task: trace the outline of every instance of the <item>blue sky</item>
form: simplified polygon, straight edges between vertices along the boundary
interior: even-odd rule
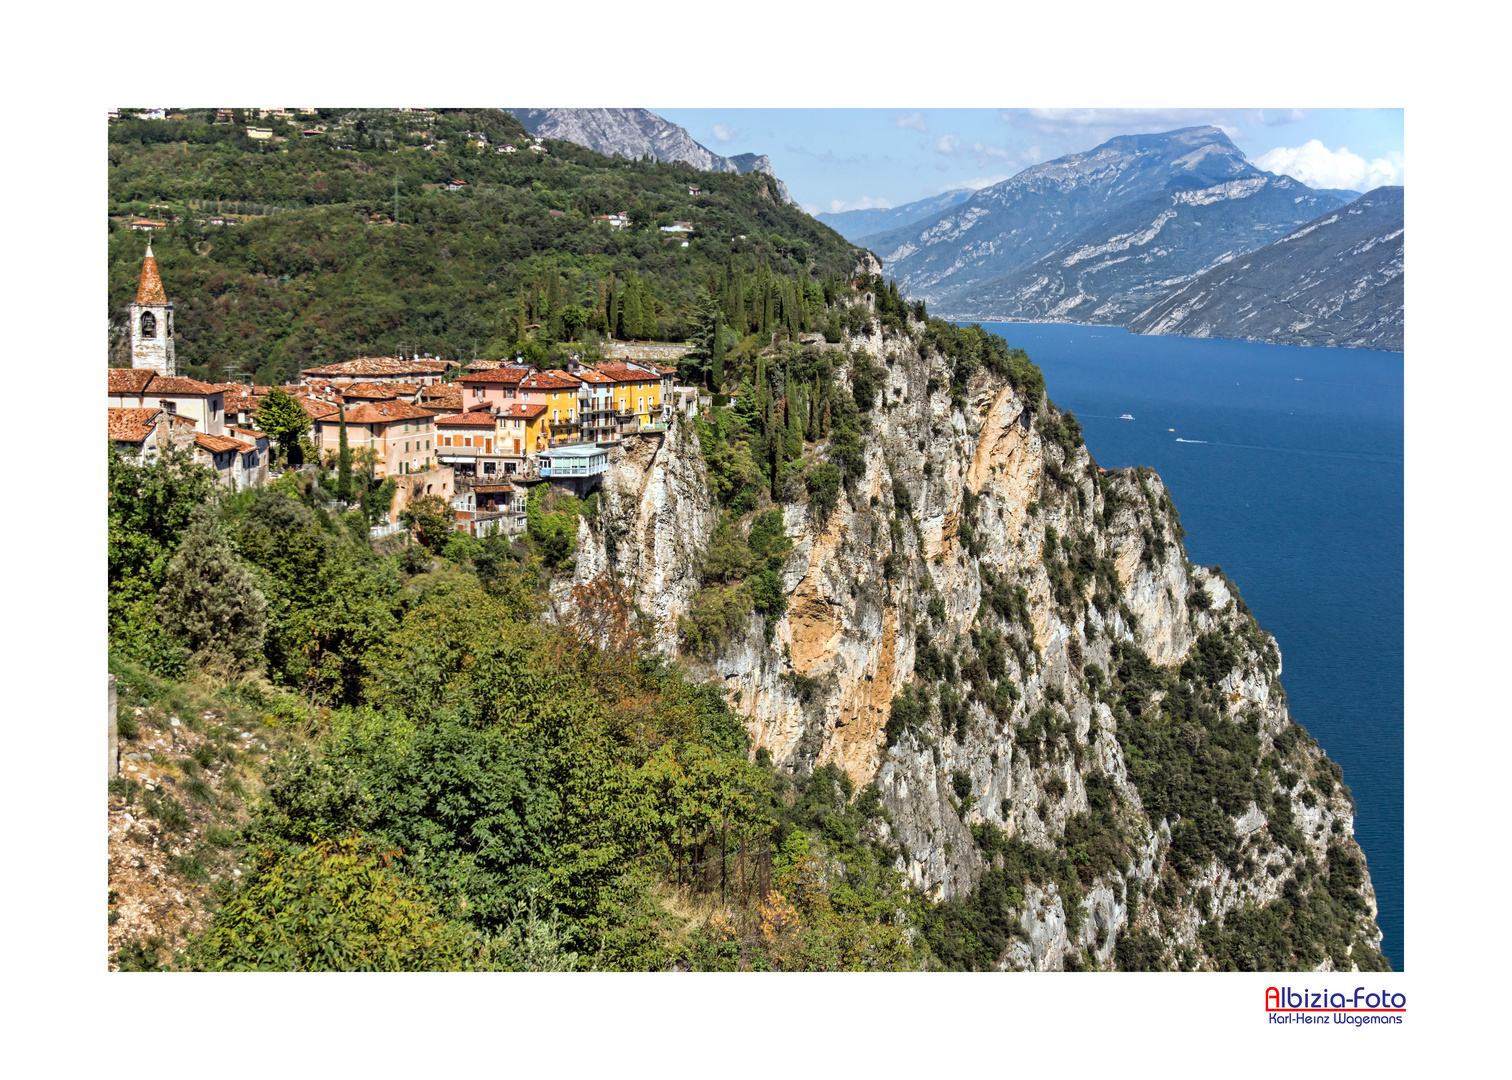
[[[984,187],[1039,162],[1091,148],[1115,135],[1163,131],[1202,123],[1221,126],[1254,163],[1271,171],[1284,172],[1314,186],[1368,189],[1384,183],[1404,183],[1403,111],[1399,109],[904,109],[651,109],[688,129],[699,142],[719,154],[766,153],[796,199],[811,212],[900,205],[954,187]]]

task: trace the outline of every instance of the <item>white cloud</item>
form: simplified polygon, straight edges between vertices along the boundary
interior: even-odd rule
[[[957,152],[960,148],[962,144],[960,139],[955,134],[944,134],[936,142],[936,151],[943,154],[952,154]]]
[[[1343,147],[1331,152],[1320,140],[1314,139],[1296,148],[1277,147],[1255,159],[1255,164],[1263,170],[1288,175],[1314,188],[1344,188],[1364,192],[1383,185],[1399,185],[1404,183],[1404,162],[1402,154],[1396,152],[1369,161]]]
[[[952,182],[939,188],[940,192],[965,188],[977,190],[994,185],[1010,178],[1013,174],[1001,174],[993,176],[970,178]]]
[[[867,195],[855,200],[831,200],[828,207],[828,213],[838,213],[853,210],[878,209],[890,209],[895,205],[885,198],[874,198]],[[811,209],[805,208],[811,214],[818,212],[818,208]]]
[[[896,126],[900,129],[909,129],[927,133],[928,129],[927,120],[922,112],[915,111],[911,113],[900,113],[895,118]]]
[[[739,130],[729,125],[721,124],[716,124],[711,128],[715,139],[722,143],[727,143],[733,140],[739,134]]]

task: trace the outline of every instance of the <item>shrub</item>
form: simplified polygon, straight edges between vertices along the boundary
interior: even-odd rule
[[[709,657],[723,650],[733,639],[744,631],[749,616],[754,607],[750,589],[743,582],[735,585],[707,587],[695,595],[688,614],[679,620],[679,631],[684,643],[694,655]]]
[[[837,507],[842,478],[841,469],[832,463],[824,462],[812,467],[804,477],[809,497],[810,505],[814,511],[817,522],[822,526]]]

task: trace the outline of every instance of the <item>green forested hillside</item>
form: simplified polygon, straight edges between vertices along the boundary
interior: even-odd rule
[[[125,309],[133,297],[148,234],[123,227],[135,215],[169,221],[151,237],[167,291],[176,305],[177,351],[182,369],[215,380],[234,374],[276,383],[304,367],[404,348],[460,359],[502,356],[528,334],[546,347],[559,340],[604,335],[681,341],[698,331],[699,293],[715,292],[736,335],[783,325],[808,326],[808,308],[823,306],[821,283],[850,274],[856,251],[836,233],[778,199],[764,175],[702,173],[687,166],[609,159],[569,143],[547,141],[545,153],[532,152],[518,120],[498,110],[440,111],[325,110],[301,121],[324,130],[306,138],[297,124],[251,119],[274,133],[267,141],[248,138],[246,121],[215,125],[215,110],[187,110],[183,120],[112,122],[109,135],[110,293],[113,362],[124,363]],[[624,210],[630,226],[616,231],[595,216]],[[692,234],[659,232],[676,219],[694,222]],[[235,225],[212,225],[216,215],[230,215]],[[444,190],[453,179],[467,181],[462,191]],[[495,152],[511,140],[518,153]]]
[[[230,496],[207,469],[174,452],[147,463],[110,451],[109,579],[111,671],[119,676],[122,750],[152,763],[152,781],[134,767],[111,783],[115,809],[133,814],[127,832],[173,852],[164,880],[194,899],[154,933],[122,942],[114,960],[121,969],[666,969],[869,970],[925,967],[930,953],[917,933],[922,908],[866,825],[885,816],[874,788],[859,792],[835,765],[790,779],[761,754],[749,763],[746,731],[717,688],[694,684],[645,648],[629,596],[605,581],[575,589],[572,628],[541,620],[547,575],[532,542],[480,541],[441,528],[423,545],[374,550],[361,513],[329,514],[329,477],[308,483],[291,473],[271,487]],[[160,882],[133,896],[127,880],[112,880],[112,904],[155,902]],[[171,711],[194,733],[195,754],[173,734]],[[271,740],[271,761],[246,749]]]

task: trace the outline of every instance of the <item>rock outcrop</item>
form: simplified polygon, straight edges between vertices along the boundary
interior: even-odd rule
[[[1158,477],[1143,468],[1103,473],[1083,446],[1077,425],[1038,394],[984,368],[961,385],[940,355],[921,355],[924,326],[912,321],[907,333],[853,338],[831,348],[842,379],[861,355],[886,371],[866,415],[865,472],[821,527],[802,502],[782,507],[792,547],[782,575],[788,608],[768,637],[757,615],[745,635],[707,662],[683,657],[693,675],[718,682],[746,720],[753,748],[797,774],[834,761],[860,789],[875,782],[889,821],[881,827],[897,870],[933,899],[967,903],[985,875],[1038,859],[1016,904],[1018,927],[996,963],[1002,969],[1232,966],[1260,911],[1284,922],[1311,895],[1346,912],[1329,941],[1302,951],[1332,964],[1381,965],[1373,892],[1353,833],[1353,806],[1340,772],[1287,715],[1278,649],[1222,574],[1187,562],[1174,503]],[[639,607],[655,616],[657,646],[677,655],[677,622],[698,588],[700,552],[717,523],[692,425],[678,424],[620,456],[606,483],[600,517],[579,543],[578,581],[609,569],[634,587]]]
[[[781,199],[790,205],[795,203],[784,183],[776,178],[769,155],[744,154],[728,157],[716,154],[697,142],[687,130],[645,109],[633,108],[523,109],[506,109],[517,118],[531,134],[575,143],[607,156],[622,156],[634,159],[648,155],[661,162],[680,161],[705,171],[746,173],[758,172],[771,176]]]

